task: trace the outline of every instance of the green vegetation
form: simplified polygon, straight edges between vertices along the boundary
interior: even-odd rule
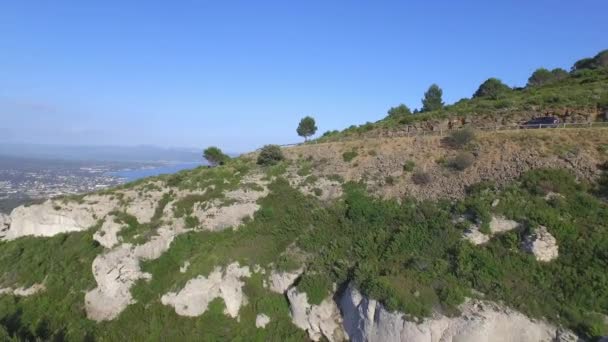
[[[422,102],[423,106],[422,107],[422,112],[429,112],[439,110],[443,108],[444,104],[442,98],[443,92],[441,88],[436,84],[432,84],[425,93]]]
[[[407,160],[404,164],[403,167],[403,171],[406,172],[412,172],[414,170],[415,166],[415,162],[411,160]]]
[[[478,90],[474,93],[473,98],[477,98],[484,97],[494,100],[498,99],[506,95],[511,89],[510,87],[506,85],[500,80],[496,78],[490,78],[479,86]]]
[[[472,153],[468,152],[460,152],[450,161],[449,165],[453,168],[459,171],[462,171],[468,168],[473,164],[475,160],[475,156]]]
[[[404,104],[400,104],[399,106],[390,108],[387,113],[388,117],[395,118],[401,118],[406,117],[412,114],[411,110]]]
[[[593,195],[596,188],[577,183],[568,172],[556,170],[537,170],[526,174],[513,185],[500,189],[489,183],[473,186],[463,201],[382,200],[368,195],[363,184],[345,183],[343,200],[327,205],[290,187],[287,181],[279,178],[269,185],[270,194],[259,201],[261,208],[240,229],[217,232],[195,231],[178,236],[169,250],[158,259],[142,263],[142,270],[152,275],[151,280],[138,282],[132,290],[136,303],[131,305],[115,320],[98,324],[85,320],[82,308],[85,292],[95,286],[90,267],[92,259],[103,251],[92,239],[93,230],[44,238],[26,238],[0,243],[0,285],[5,286],[26,286],[43,281],[48,290],[42,294],[20,299],[6,295],[0,297],[0,334],[27,340],[59,336],[68,341],[89,339],[106,340],[124,339],[175,340],[190,338],[206,340],[306,340],[304,333],[291,324],[287,299],[262,287],[264,277],[258,273],[244,280],[248,304],[241,309],[239,322],[224,315],[222,300],[215,300],[204,315],[193,318],[180,317],[157,300],[162,294],[179,289],[191,278],[208,274],[216,267],[236,262],[247,266],[276,264],[280,269],[293,269],[306,261],[307,271],[297,284],[299,290],[306,293],[311,303],[319,303],[331,293],[333,284],[342,285],[352,281],[366,294],[379,300],[390,309],[403,311],[410,317],[426,317],[436,308],[442,308],[446,314],[457,314],[457,306],[467,297],[480,291],[490,300],[501,301],[533,317],[543,317],[571,328],[589,338],[605,334],[607,328],[599,317],[608,313],[608,278],[605,252],[608,248],[608,231],[603,229],[608,218],[608,205]],[[454,216],[465,216],[486,224],[494,214],[522,222],[522,230],[502,234],[483,246],[473,246],[462,239],[463,225],[451,223]],[[558,241],[561,256],[551,263],[540,263],[520,249],[525,233],[539,225],[545,225]],[[142,228],[133,217],[123,213],[114,213],[127,227],[124,231]],[[255,329],[255,317],[259,312],[269,315],[272,321],[265,329]],[[283,253],[294,241],[307,258],[303,259]],[[550,191],[562,195],[548,200],[543,197]],[[178,269],[187,260],[191,265],[183,274]],[[168,193],[158,208],[164,207],[171,197]],[[187,215],[189,204],[184,204],[183,211]],[[499,205],[491,205],[497,198]]]
[[[230,157],[222,152],[218,147],[213,146],[206,149],[205,148],[203,155],[206,160],[213,166],[219,165],[223,165],[226,161],[230,159]]]
[[[554,69],[550,71],[544,68],[540,68],[535,70],[528,80],[527,86],[530,87],[541,86],[546,85],[566,79],[570,75],[564,69],[558,68]]]
[[[472,141],[474,140],[475,136],[475,132],[472,128],[469,127],[451,132],[448,138],[448,142],[455,148],[462,148],[468,145]]]
[[[305,141],[307,141],[309,137],[315,134],[317,130],[316,122],[315,122],[314,118],[313,118],[309,116],[305,116],[300,122],[296,130],[298,135],[305,138]]]
[[[424,98],[422,112],[414,111],[413,115],[389,115],[385,118],[377,122],[351,126],[341,132],[336,131],[328,132],[318,140],[327,141],[339,140],[345,137],[361,136],[370,131],[397,128],[404,125],[410,125],[415,123],[460,118],[466,117],[472,120],[483,119],[491,119],[507,123],[516,124],[522,115],[535,115],[540,112],[549,113],[553,112],[562,113],[566,109],[571,113],[595,113],[597,109],[608,108],[608,49],[601,52],[593,58],[585,59],[576,62],[570,73],[562,69],[544,70],[530,77],[531,84],[525,87],[515,87],[511,91],[493,81],[486,85],[491,89],[479,89],[470,100],[466,98],[449,105],[441,105],[441,89],[433,87],[432,91]],[[425,108],[424,102],[429,103]]]
[[[265,145],[261,150],[258,156],[257,164],[262,165],[274,165],[283,160],[284,160],[284,157],[280,147],[277,145]]]
[[[297,288],[299,292],[307,294],[307,298],[309,303],[314,305],[318,305],[332,293],[330,292],[332,284],[326,275],[322,274],[307,274],[309,273],[303,275],[297,284]]]
[[[343,159],[345,162],[349,162],[356,158],[358,155],[357,151],[353,150],[345,152],[342,155]]]

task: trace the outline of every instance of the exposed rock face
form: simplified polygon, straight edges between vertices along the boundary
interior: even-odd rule
[[[543,262],[548,262],[557,258],[559,254],[558,249],[557,240],[550,234],[545,226],[539,226],[534,233],[526,237],[522,246],[524,250],[534,255],[537,260]]]
[[[92,265],[93,274],[98,286],[85,294],[85,307],[88,318],[96,321],[111,320],[118,316],[126,307],[134,302],[130,289],[138,279],[151,279],[151,274],[142,272],[139,264],[140,260],[152,260],[157,258],[168,249],[175,236],[185,231],[163,226],[151,240],[141,245],[134,246],[128,243],[118,246],[106,253],[100,255],[95,258]]]
[[[577,341],[576,337],[572,332],[559,329],[545,322],[532,320],[524,315],[511,309],[491,302],[476,300],[469,300],[460,306],[461,315],[456,317],[449,317],[437,314],[432,318],[426,319],[419,323],[407,321],[402,313],[390,312],[375,300],[366,298],[354,286],[349,286],[342,296],[339,304],[343,314],[344,327],[349,336],[351,341],[381,341],[385,342],[398,341],[429,342],[452,341],[483,342],[490,341],[503,342]]]
[[[199,206],[194,210],[193,215],[198,218],[203,228],[210,230],[220,230],[231,227],[237,227],[242,223],[245,218],[250,218],[261,207],[256,203],[258,199],[262,198],[268,194],[268,190],[265,182],[257,178],[250,178],[249,181],[255,181],[256,184],[263,186],[263,190],[261,191],[239,189],[225,193],[226,198],[233,203],[228,205],[222,205],[222,201],[213,201],[210,207],[203,206]]]
[[[270,284],[269,289],[274,292],[281,294],[284,294],[294,283],[297,278],[303,273],[303,269],[301,268],[291,272],[278,272],[272,269],[269,279]]]
[[[519,224],[515,221],[506,219],[502,217],[493,216],[490,223],[489,222],[490,233],[489,235],[483,234],[480,230],[479,224],[470,225],[469,229],[465,232],[463,237],[468,240],[475,245],[479,245],[488,242],[492,236],[498,234],[502,233],[518,228]]]
[[[128,202],[126,209],[127,213],[137,218],[138,222],[143,223],[150,222],[155,212],[156,207],[165,192],[166,191],[149,191],[141,195],[135,190],[129,190],[124,192],[126,198]],[[152,184],[159,185],[153,182]]]
[[[207,277],[199,276],[188,281],[182,290],[178,292],[169,292],[161,297],[161,302],[165,305],[174,306],[177,315],[193,317],[202,315],[207,309],[210,302],[216,298],[222,298],[226,306],[225,313],[233,318],[237,317],[241,306],[246,304],[246,298],[242,290],[244,283],[240,278],[250,277],[251,273],[248,266],[239,267],[239,263],[231,263],[223,272],[220,267],[216,267]]]
[[[25,297],[33,295],[42,291],[46,290],[46,288],[44,284],[33,284],[33,285],[27,288],[23,287],[20,287],[15,289],[8,287],[10,288],[0,288],[0,295],[5,294],[11,294],[15,296],[21,297]]]
[[[3,239],[12,240],[22,236],[32,235],[35,236],[52,236],[60,233],[67,232],[81,231],[93,226],[96,222],[91,209],[87,206],[76,203],[70,203],[62,205],[51,200],[48,200],[43,203],[29,206],[21,206],[16,208],[12,211],[10,219],[11,223],[10,228]]]
[[[120,242],[117,234],[121,230],[124,225],[116,222],[116,217],[111,215],[106,217],[104,222],[100,229],[93,235],[93,239],[99,242],[103,247],[108,248],[112,248]]]
[[[6,230],[3,239],[8,240],[12,240],[24,236],[52,236],[60,233],[82,231],[87,229],[96,224],[98,219],[105,217],[108,213],[116,207],[116,200],[108,196],[94,195],[86,196],[81,202],[54,200],[48,200],[42,203],[28,206],[21,206],[14,209],[10,216],[10,228]]]
[[[270,324],[270,319],[267,315],[263,314],[258,314],[256,317],[256,327],[259,328],[265,328],[265,327],[269,322]]]
[[[331,297],[326,298],[318,305],[310,305],[306,293],[299,293],[294,286],[287,291],[287,297],[289,301],[292,318],[293,323],[301,329],[306,330],[311,340],[318,341],[324,336],[329,342],[346,340],[345,334],[342,328],[342,321],[338,307]]]

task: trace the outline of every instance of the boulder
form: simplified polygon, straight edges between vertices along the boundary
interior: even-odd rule
[[[533,254],[538,261],[545,262],[551,261],[557,258],[559,254],[559,250],[556,239],[549,232],[545,226],[539,226],[533,233],[528,235],[524,240],[522,247],[526,252]]]
[[[267,315],[263,314],[258,314],[256,317],[256,323],[255,323],[257,328],[265,328],[265,327],[269,322],[270,324],[270,319]]]

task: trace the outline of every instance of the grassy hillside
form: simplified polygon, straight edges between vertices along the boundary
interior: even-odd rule
[[[94,286],[90,266],[93,258],[102,251],[91,237],[97,226],[85,232],[59,235],[51,238],[24,238],[0,244],[0,272],[3,284],[45,282],[47,291],[31,297],[0,296],[0,319],[5,335],[26,339],[107,340],[121,339],[144,340],[306,340],[305,334],[290,323],[287,299],[264,289],[262,274],[247,279],[245,289],[248,300],[237,321],[224,315],[222,300],[216,300],[205,314],[196,318],[181,317],[158,300],[162,294],[183,286],[187,280],[199,274],[206,275],[215,267],[237,261],[243,265],[294,269],[305,259],[306,270],[297,288],[309,294],[313,303],[330,294],[332,283],[343,284],[353,281],[367,294],[380,300],[391,309],[403,311],[413,317],[425,317],[438,308],[450,314],[457,314],[457,306],[467,295],[502,301],[534,317],[543,317],[571,328],[589,338],[608,333],[601,316],[608,314],[608,278],[606,273],[608,242],[608,205],[600,199],[602,187],[578,182],[568,172],[557,170],[534,170],[507,187],[499,188],[488,182],[472,187],[464,199],[457,201],[422,201],[406,197],[400,201],[379,199],[368,195],[364,183],[350,182],[343,184],[344,198],[332,204],[322,203],[312,195],[305,196],[289,185],[284,164],[261,169],[250,163],[251,168],[274,176],[269,195],[258,203],[262,205],[253,218],[238,229],[218,232],[196,231],[179,236],[168,251],[158,259],[144,263],[143,270],[153,275],[149,282],[141,281],[132,289],[136,301],[114,321],[97,324],[84,318],[83,293]],[[522,229],[504,234],[485,245],[474,247],[460,237],[467,224],[454,224],[452,218],[467,214],[470,219],[485,222],[495,214],[522,222]],[[540,225],[546,226],[560,244],[560,256],[556,262],[542,264],[519,248],[524,235]],[[194,179],[216,181],[235,165],[228,164],[215,169],[199,169],[155,180],[180,185],[191,184]],[[255,315],[265,311],[273,320],[265,329],[255,329]],[[186,260],[192,264],[184,274],[178,269]],[[548,200],[544,197],[550,192],[561,194]],[[296,255],[282,252],[295,247]]]
[[[389,115],[385,118],[375,123],[370,122],[358,126],[354,125],[342,131],[328,131],[317,141],[334,141],[344,137],[360,136],[375,130],[384,129],[393,129],[427,122],[432,123],[455,120],[459,126],[462,122],[480,125],[492,124],[515,124],[535,116],[546,115],[556,115],[571,121],[582,120],[606,120],[600,116],[604,111],[608,111],[608,68],[604,63],[577,69],[573,67],[573,71],[553,80],[548,80],[541,84],[506,89],[492,96],[474,96],[470,98],[465,98],[436,110],[411,114],[403,114]],[[602,56],[608,56],[608,49],[594,58],[598,59]]]

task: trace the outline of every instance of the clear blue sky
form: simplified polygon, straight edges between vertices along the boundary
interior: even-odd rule
[[[300,141],[294,130],[300,118],[307,114],[316,117],[320,133],[382,118],[389,107],[403,102],[412,108],[419,107],[422,94],[433,81],[444,89],[444,99],[449,103],[471,95],[482,81],[494,75],[511,85],[523,85],[535,67],[570,67],[574,61],[608,48],[608,0],[412,1],[61,1],[18,0],[0,2],[0,141],[69,144],[153,145],[199,147],[215,144],[229,151],[244,151],[266,143],[284,143]]]

